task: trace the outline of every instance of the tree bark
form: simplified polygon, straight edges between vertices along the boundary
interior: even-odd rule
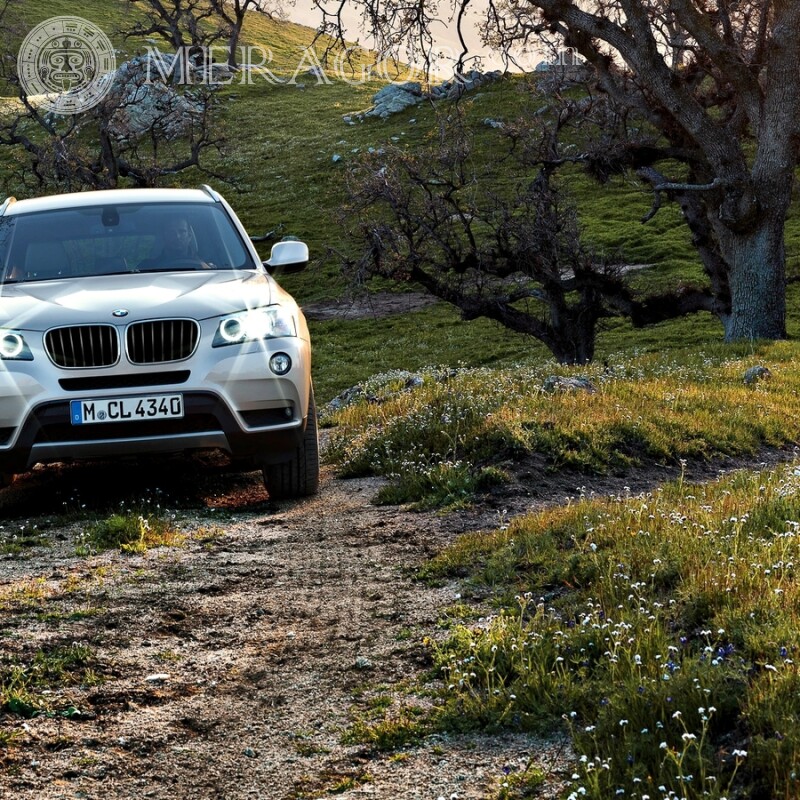
[[[662,5],[631,0],[585,3],[580,0],[530,0],[530,5],[542,12],[544,20],[595,67],[601,87],[622,104],[639,111],[662,133],[689,169],[695,192],[674,191],[667,194],[681,203],[715,295],[715,311],[723,322],[726,341],[759,338],[786,338],[784,227],[800,139],[800,36],[800,3],[796,0],[754,0],[733,4],[706,4],[690,0],[672,0]],[[690,64],[704,80],[688,80],[690,70],[671,68],[655,34],[658,24],[667,24],[672,34],[680,33],[695,44]],[[621,71],[599,44],[608,44],[629,69]],[[717,16],[706,11],[706,5],[717,6]],[[721,191],[702,191],[712,185],[721,186]]]
[[[737,233],[723,229],[718,232],[720,247],[729,266],[729,280],[731,304],[730,314],[721,316],[724,327],[726,341],[760,339],[786,339],[785,317],[786,313],[786,287],[784,233],[784,216],[772,213],[764,216],[756,227],[745,233]]]
[[[232,69],[239,69],[237,54],[243,19],[237,19],[235,23],[231,25],[230,33],[228,39],[228,54],[227,65]]]

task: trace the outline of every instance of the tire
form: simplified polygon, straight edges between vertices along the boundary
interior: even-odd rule
[[[313,495],[317,493],[319,485],[319,448],[316,407],[312,388],[310,392],[307,421],[301,446],[297,448],[292,459],[283,463],[263,465],[262,472],[265,486],[272,500],[290,499]]]

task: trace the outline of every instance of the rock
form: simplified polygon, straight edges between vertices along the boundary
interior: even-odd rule
[[[377,113],[376,115],[383,119],[400,112],[412,105],[416,104],[419,100],[409,95],[398,95],[391,98],[376,109]],[[369,111],[368,116],[372,113]]]
[[[416,97],[421,98],[422,94],[421,89],[421,84],[417,82],[407,82],[400,84],[389,84],[378,91],[373,97],[373,103],[378,104],[386,101],[387,98],[391,98],[401,93]]]
[[[494,70],[483,74],[478,70],[472,70],[468,73],[457,75],[454,80],[448,80],[430,89],[429,96],[433,99],[440,99],[444,97],[456,99],[466,93],[474,90],[479,87],[501,79],[504,74],[499,70]]]
[[[337,153],[332,156],[332,159],[333,163],[337,163],[342,160],[342,156],[341,155]]]
[[[761,365],[757,365],[747,369],[744,374],[743,380],[746,385],[751,385],[761,380],[767,381],[771,379],[772,375],[771,371],[766,367]]]
[[[373,668],[372,662],[366,657],[362,656],[358,656],[355,660],[354,665],[356,669],[361,670],[368,670]]]
[[[402,84],[389,84],[378,91],[373,97],[373,107],[364,113],[365,117],[378,117],[384,119],[409,107],[417,104],[423,100],[421,86],[418,82],[407,82]]]
[[[458,374],[458,369],[449,369],[426,375],[404,371],[393,372],[388,375],[392,381],[401,380],[403,385],[396,389],[385,386],[379,396],[368,394],[362,386],[356,385],[346,390],[328,403],[323,411],[323,415],[331,414],[357,402],[364,400],[372,405],[382,403],[391,398],[419,388],[432,380],[438,383],[443,383],[447,382]]]
[[[490,118],[486,118],[482,121],[484,125],[495,129],[501,129],[505,127],[505,123],[501,121],[495,120]]]
[[[115,108],[109,122],[109,132],[120,141],[129,141],[154,134],[163,139],[172,140],[188,132],[193,125],[200,120],[204,111],[204,103],[185,92],[181,92],[172,85],[165,82],[166,77],[174,78],[180,71],[179,65],[170,73],[172,62],[159,55],[137,56],[123,64],[115,71],[107,99]]]
[[[380,89],[373,97],[373,107],[363,112],[354,112],[343,116],[343,121],[347,124],[354,124],[354,118],[362,122],[364,117],[376,117],[384,119],[416,104],[427,98],[431,99],[456,98],[479,87],[502,78],[502,73],[499,69],[484,74],[477,70],[473,70],[468,73],[460,75],[454,80],[447,80],[423,92],[420,82],[411,81],[400,84],[389,84]],[[411,125],[416,122],[415,118],[409,121]]]
[[[243,755],[244,755],[249,758],[256,758],[257,756],[257,752],[253,749],[249,747],[247,747],[242,751]]]
[[[235,70],[228,65],[223,63],[215,63],[201,67],[192,72],[192,83],[213,84],[220,84],[224,85],[232,82],[235,76]]]
[[[542,387],[543,391],[550,393],[574,391],[584,391],[588,393],[596,393],[597,390],[593,383],[587,378],[582,376],[568,377],[553,375],[546,378]]]
[[[356,385],[347,389],[329,402],[326,407],[327,413],[333,413],[349,406],[363,399],[372,403],[377,402],[377,398],[366,394],[365,390],[360,385]]]
[[[169,679],[170,675],[167,673],[157,673],[147,676],[145,679],[146,682],[154,684],[159,684],[163,683]]]

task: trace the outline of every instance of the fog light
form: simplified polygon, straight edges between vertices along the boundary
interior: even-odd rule
[[[270,358],[269,365],[271,370],[276,374],[281,376],[288,373],[292,366],[291,358],[286,353],[277,353]]]

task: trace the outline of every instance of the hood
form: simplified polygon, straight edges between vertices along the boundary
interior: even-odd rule
[[[284,292],[278,292],[271,278],[262,272],[193,271],[164,273],[135,273],[0,285],[0,326],[30,330],[46,330],[55,326],[114,322],[116,318],[112,315],[115,310],[125,310],[124,322],[165,317],[204,319],[286,299]]]

